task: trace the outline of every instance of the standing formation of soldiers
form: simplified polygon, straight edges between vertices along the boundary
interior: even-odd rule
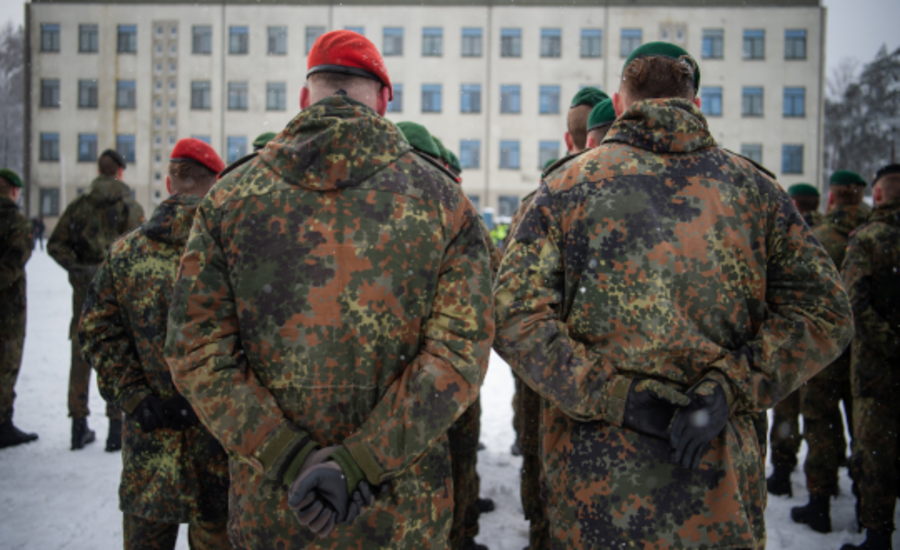
[[[790,492],[802,411],[810,451],[805,468],[811,502],[792,511],[795,520],[827,533],[843,443],[839,402],[852,411],[852,467],[860,526],[868,530],[864,550],[889,548],[897,489],[898,405],[890,400],[897,384],[891,366],[900,348],[900,165],[887,166],[875,176],[873,213],[861,204],[865,180],[847,171],[833,174],[826,216],[817,216],[818,192],[809,185],[784,191],[765,168],[717,146],[699,109],[700,66],[683,48],[657,41],[638,47],[624,63],[619,90],[611,96],[590,87],[573,98],[564,135],[570,155],[550,164],[511,222],[501,257],[486,226],[461,189],[459,161],[423,126],[384,119],[393,91],[386,65],[372,42],[349,30],[321,35],[310,51],[300,113],[277,135],[260,135],[254,153],[225,168],[215,151],[199,140],[182,139],[172,151],[166,183],[170,195],[147,221],[122,180],[125,162],[114,150],[101,154],[98,179],[62,214],[47,250],[68,273],[73,290],[71,405],[73,451],[95,440],[86,420],[89,368],[94,367],[111,421],[106,450],[124,450],[120,497],[126,549],[174,548],[179,523],[188,523],[191,548],[485,548],[477,543],[478,515],[494,505],[478,497],[477,456],[481,389],[492,346],[516,373],[515,424],[530,548],[765,548],[765,492]],[[0,170],[2,264],[0,445],[35,439],[12,426],[12,393],[24,339],[24,264],[34,246],[28,221],[14,208],[22,183],[15,174]],[[769,409],[775,407],[772,478],[764,478]]]

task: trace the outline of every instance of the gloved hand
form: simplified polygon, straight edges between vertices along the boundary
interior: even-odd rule
[[[691,401],[689,397],[660,381],[651,379],[641,379],[632,383],[626,400],[623,426],[627,428],[642,434],[666,440],[668,436],[668,428],[677,409],[690,405]]]
[[[686,393],[691,399],[691,405],[678,411],[672,424],[669,437],[672,450],[672,461],[687,469],[698,469],[700,461],[713,439],[721,433],[727,423],[730,413],[725,392],[718,382],[708,380],[702,382]]]
[[[133,411],[131,416],[143,432],[149,433],[158,429],[166,427],[165,412],[162,399],[152,394],[142,400]]]
[[[182,394],[177,394],[176,396],[163,401],[163,406],[165,418],[165,427],[180,431],[186,429],[199,423],[199,419],[189,401]]]

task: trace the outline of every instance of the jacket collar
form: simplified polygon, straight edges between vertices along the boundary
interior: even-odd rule
[[[632,104],[613,124],[604,141],[624,143],[659,154],[674,153],[691,153],[718,146],[709,131],[706,119],[693,102],[678,98],[642,100]]]
[[[193,222],[193,217],[201,198],[193,195],[176,194],[169,197],[156,208],[148,221],[144,224],[143,229],[149,239],[171,244],[185,244],[189,235]]]

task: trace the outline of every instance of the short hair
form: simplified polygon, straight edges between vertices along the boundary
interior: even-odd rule
[[[691,100],[695,99],[694,76],[694,68],[686,56],[676,59],[659,56],[650,56],[636,59],[626,67],[622,76],[622,85],[627,89],[629,98],[635,101],[659,98],[682,98]]]
[[[120,166],[110,155],[102,155],[98,160],[98,169],[100,174],[110,177],[116,177]]]
[[[900,174],[893,173],[883,176],[877,180],[876,184],[882,189],[882,196],[883,202],[891,202],[899,198],[900,198]]]
[[[379,91],[384,85],[379,80],[351,74],[322,71],[308,75],[307,82],[332,89],[345,89],[350,92],[352,88],[377,86]]]
[[[589,105],[578,105],[569,109],[567,116],[567,129],[575,146],[580,149],[586,148],[587,132],[587,121],[592,110],[593,106]]]
[[[217,174],[205,166],[195,162],[187,161],[181,162],[169,162],[168,171],[171,180],[173,191],[188,194],[202,196],[206,194],[209,190],[217,181]]]
[[[807,212],[815,211],[819,208],[820,198],[816,196],[801,195],[792,197],[793,200],[798,210],[803,214]]]
[[[606,136],[609,130],[611,129],[613,122],[611,122],[602,126],[597,127],[587,132],[587,136],[593,136],[594,140],[597,144],[601,143]]]
[[[15,186],[10,182],[4,178],[0,176],[0,194],[7,197],[11,197],[15,189],[20,189],[19,187]]]
[[[844,206],[851,206],[860,204],[862,201],[865,187],[860,185],[832,185],[830,188],[832,198],[835,205]]]

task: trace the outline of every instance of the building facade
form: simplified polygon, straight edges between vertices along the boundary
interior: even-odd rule
[[[50,223],[95,177],[97,153],[114,146],[129,159],[126,180],[148,212],[164,198],[168,154],[178,139],[193,136],[210,142],[228,163],[250,151],[253,138],[264,131],[280,131],[298,112],[308,49],[319,35],[332,29],[351,29],[366,35],[382,50],[396,92],[387,117],[395,121],[410,120],[423,124],[461,158],[464,189],[479,209],[492,208],[500,218],[512,215],[522,197],[537,187],[543,162],[566,154],[563,135],[570,98],[583,86],[595,85],[611,94],[617,89],[624,58],[643,41],[665,40],[679,44],[693,54],[701,65],[703,110],[720,145],[752,157],[776,173],[784,186],[805,180],[821,187],[825,10],[817,0],[579,0],[562,4],[550,1],[457,0],[305,2],[301,5],[276,0],[163,2],[35,0],[26,5],[27,50],[25,171],[29,186],[26,200],[29,216],[44,215]]]

